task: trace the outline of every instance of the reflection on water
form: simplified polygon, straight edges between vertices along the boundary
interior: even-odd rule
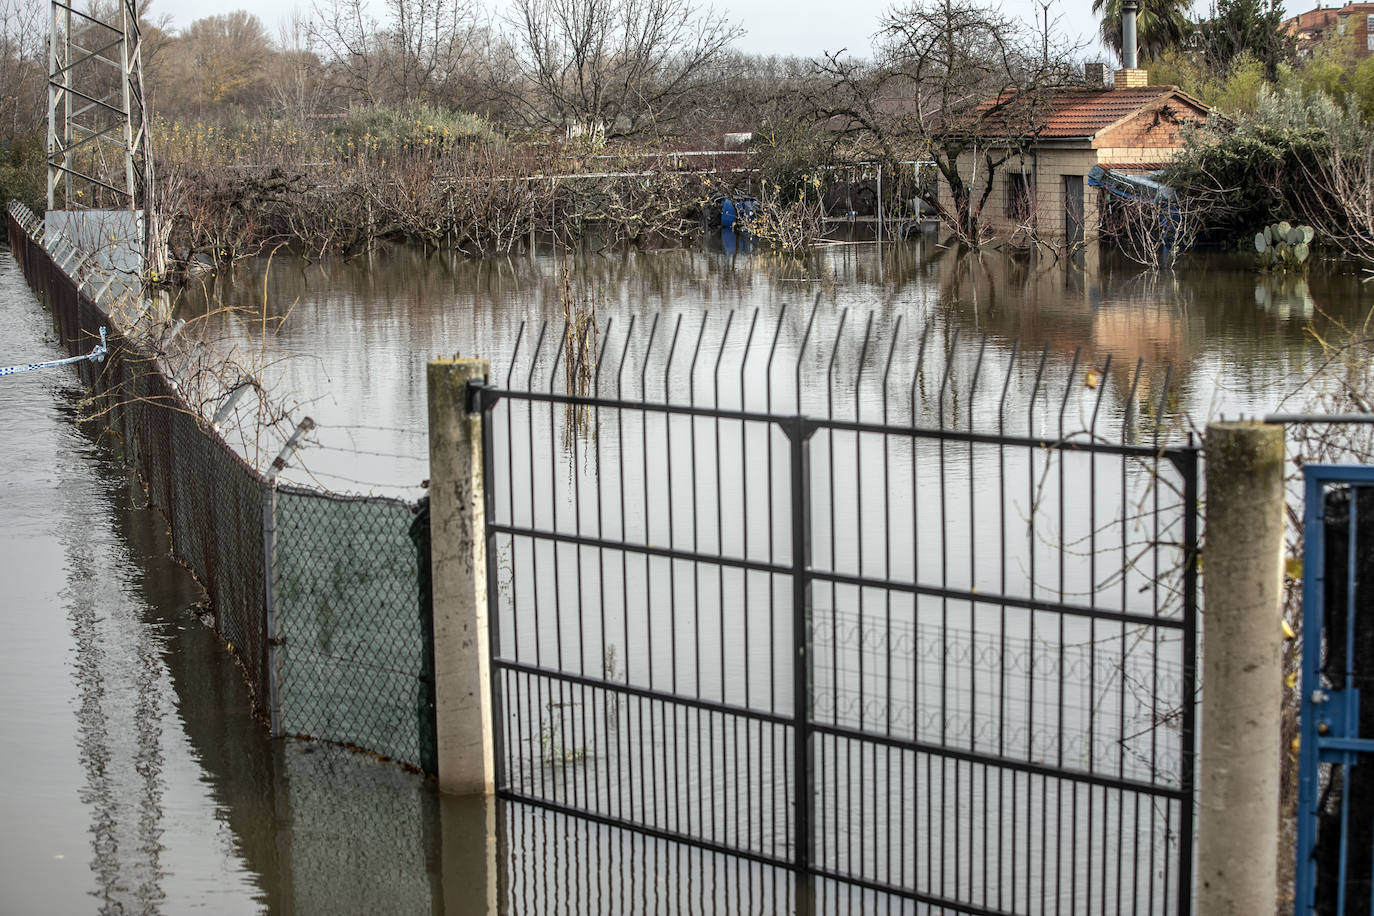
[[[0,388],[6,458],[0,465],[0,609],[7,637],[0,645],[0,756],[5,776],[0,794],[0,816],[9,827],[0,846],[0,909],[9,912],[176,912],[200,905],[221,912],[252,912],[258,908],[256,883],[234,850],[237,840],[218,813],[220,806],[180,722],[179,706],[219,717],[223,710],[180,689],[170,665],[197,591],[183,571],[169,560],[160,522],[131,507],[128,485],[107,451],[94,445],[75,424],[75,374],[68,370],[9,377]],[[47,319],[31,298],[7,254],[0,264],[0,362],[6,365],[61,355],[44,332]],[[241,680],[221,654],[212,669],[230,689],[242,693]],[[191,632],[218,652],[212,636],[191,616]]]
[[[185,294],[178,311],[197,331],[225,348],[259,343],[255,315],[285,317],[270,345],[283,359],[268,368],[269,387],[283,399],[297,401],[322,427],[304,454],[298,481],[346,491],[409,493],[426,477],[424,363],[431,357],[456,354],[486,356],[500,380],[509,366],[522,322],[532,335],[545,319],[560,336],[569,292],[580,308],[595,310],[600,330],[637,321],[643,330],[663,311],[662,340],[679,315],[694,328],[702,311],[737,314],[742,326],[757,309],[768,327],[787,304],[799,332],[814,301],[821,324],[833,327],[846,308],[845,351],[859,355],[871,313],[874,322],[867,360],[885,359],[890,330],[900,322],[905,336],[894,360],[910,368],[922,327],[932,327],[931,346],[946,348],[958,333],[966,346],[986,335],[988,354],[1006,361],[1019,340],[1021,364],[1037,361],[1046,342],[1048,371],[1063,372],[1077,357],[1080,366],[1111,367],[1116,391],[1127,392],[1138,364],[1145,379],[1136,399],[1146,403],[1170,366],[1170,396],[1159,420],[1164,428],[1199,427],[1218,414],[1269,412],[1297,381],[1315,346],[1305,329],[1353,322],[1369,308],[1371,293],[1347,265],[1316,264],[1305,280],[1258,274],[1244,255],[1198,254],[1174,272],[1153,272],[1096,252],[1076,262],[1027,260],[995,252],[969,254],[943,248],[930,237],[898,245],[837,244],[800,259],[710,242],[696,249],[600,254],[557,252],[532,258],[478,260],[397,248],[350,260],[307,263],[281,257],[249,263]],[[221,304],[244,309],[233,322],[221,312],[202,322],[195,319]],[[608,355],[607,380],[618,355]]]

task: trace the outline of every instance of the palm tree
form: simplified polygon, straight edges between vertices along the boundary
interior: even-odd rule
[[[1165,50],[1182,42],[1192,32],[1193,24],[1188,15],[1191,4],[1185,0],[1139,0],[1139,10],[1137,14],[1137,45],[1140,56],[1147,59],[1156,57]],[[1122,51],[1121,0],[1093,0],[1093,11],[1102,17],[1101,31],[1104,42],[1120,56]]]

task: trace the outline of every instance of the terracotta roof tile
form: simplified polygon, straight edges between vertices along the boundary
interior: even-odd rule
[[[1005,117],[994,113],[981,122],[976,132],[984,136],[1004,136],[1012,130],[1023,131],[1022,136],[1034,134],[1043,139],[1061,139],[1091,137],[1098,132],[1170,95],[1178,95],[1191,102],[1173,86],[1149,86],[1137,88],[1106,89],[1066,88],[1036,99],[1031,111],[1011,105]],[[1000,103],[1005,104],[1008,95],[982,102],[973,111],[971,116],[978,118]],[[1030,129],[1034,125],[1040,130]]]

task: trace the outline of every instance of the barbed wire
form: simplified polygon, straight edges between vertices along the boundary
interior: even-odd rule
[[[428,462],[429,454],[410,454],[352,447],[341,446],[323,442],[317,439],[311,439],[301,442],[302,446],[308,446],[324,450],[349,454],[412,461]]]
[[[333,489],[317,478],[324,477],[368,488],[369,492],[363,495],[376,495],[377,490],[415,490],[424,489],[422,483],[409,484],[393,482],[388,483],[363,480],[332,472],[317,470],[307,467],[303,461],[298,460],[295,468],[310,478],[316,486],[327,493],[341,492]],[[287,478],[283,478],[283,482],[290,483],[297,483]]]

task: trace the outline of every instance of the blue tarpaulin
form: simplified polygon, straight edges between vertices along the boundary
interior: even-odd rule
[[[1174,201],[1176,197],[1176,190],[1156,179],[1162,172],[1156,171],[1131,172],[1124,170],[1104,168],[1100,165],[1095,165],[1088,174],[1088,184],[1105,190],[1112,195],[1128,199],[1141,199],[1149,201]]]

